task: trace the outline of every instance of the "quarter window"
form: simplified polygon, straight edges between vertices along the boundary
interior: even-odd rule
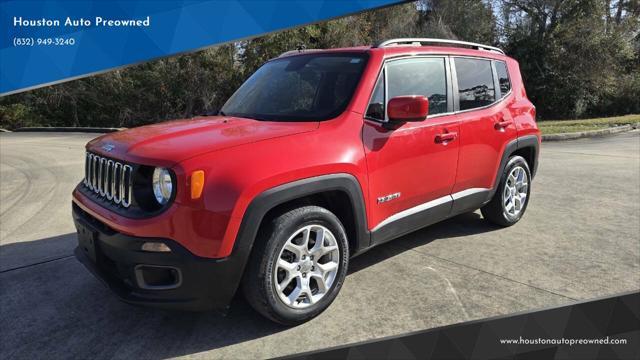
[[[496,61],[495,66],[499,82],[500,92],[501,90],[501,96],[503,97],[507,95],[511,89],[510,80],[508,75],[508,71],[505,63],[501,61]]]
[[[366,116],[368,118],[383,121],[385,120],[385,99],[384,76],[384,70],[378,80],[375,87],[373,95],[367,109]]]
[[[492,104],[496,100],[495,95],[495,89],[490,61],[486,60],[463,58],[455,58],[455,64],[458,86],[460,110],[464,110],[482,107]]]

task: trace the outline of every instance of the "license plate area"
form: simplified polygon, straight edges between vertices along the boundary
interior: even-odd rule
[[[77,228],[78,240],[79,246],[82,251],[95,263],[97,262],[97,248],[97,233],[91,230],[87,227],[81,224]]]

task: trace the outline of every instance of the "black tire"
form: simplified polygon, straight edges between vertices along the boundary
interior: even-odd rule
[[[495,193],[491,201],[481,208],[481,213],[485,219],[495,224],[505,227],[511,226],[518,222],[521,219],[525,212],[530,199],[531,183],[531,175],[529,167],[525,159],[520,156],[512,156],[507,163],[501,176],[497,191]],[[509,175],[515,167],[520,167],[524,169],[527,179],[526,199],[524,200],[524,204],[519,212],[514,215],[509,213],[505,208],[503,196]]]
[[[242,285],[244,294],[250,305],[261,314],[278,323],[285,325],[296,325],[307,321],[318,315],[328,307],[334,300],[341,288],[347,273],[349,248],[346,233],[343,226],[337,217],[326,209],[316,206],[304,206],[286,212],[272,219],[262,226],[255,243],[249,263],[246,269]],[[339,256],[338,263],[338,269],[332,284],[329,289],[319,301],[302,309],[291,307],[284,303],[278,296],[272,275],[281,251],[288,239],[298,230],[309,225],[321,225],[331,232],[337,243]]]

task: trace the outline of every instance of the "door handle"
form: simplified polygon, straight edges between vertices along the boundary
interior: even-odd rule
[[[436,143],[443,143],[445,144],[456,139],[457,137],[457,132],[448,132],[450,133],[445,133],[436,135],[435,140]]]
[[[501,130],[513,124],[513,120],[504,120],[502,121],[496,122],[494,126],[496,130]]]

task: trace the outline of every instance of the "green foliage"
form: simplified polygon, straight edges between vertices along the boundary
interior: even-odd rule
[[[474,0],[459,0],[455,1],[445,0],[431,0],[433,10],[428,14],[426,24],[428,28],[441,28],[433,31],[440,37],[462,39],[462,40],[487,44],[494,44],[497,38],[496,19],[491,7],[485,2]]]
[[[629,7],[632,1],[620,0],[615,2],[598,0],[508,0],[503,2],[504,9],[506,46],[507,53],[519,61],[529,98],[538,106],[538,115],[542,118],[582,118],[590,116],[618,115],[637,112],[640,105],[638,78],[640,71],[637,35],[640,30],[638,14],[639,9]]]
[[[623,116],[575,120],[564,120],[542,121],[538,123],[539,127],[543,134],[569,133],[574,132],[590,131],[625,125],[630,125],[634,126],[640,123],[640,115],[637,114]]]
[[[0,124],[2,124],[0,128],[15,129],[15,128],[33,126],[40,124],[40,119],[38,119],[27,105],[20,103],[12,103],[14,104],[0,105]]]
[[[129,127],[171,119],[190,117],[220,108],[240,84],[263,63],[286,51],[302,48],[329,48],[368,45],[387,39],[401,37],[427,37],[450,38],[500,45],[519,62],[529,97],[536,104],[540,118],[573,118],[640,113],[640,6],[637,0],[420,0],[277,33],[184,55],[162,59],[86,78],[0,98],[0,127],[11,129],[26,126],[88,126]]]

